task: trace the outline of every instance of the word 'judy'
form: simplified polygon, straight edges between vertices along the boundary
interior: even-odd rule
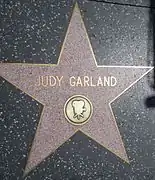
[[[91,76],[76,76],[78,77],[73,76],[66,78],[64,78],[64,76],[52,76],[46,75],[48,76],[38,76],[37,81],[37,86],[49,87],[53,87],[57,86],[58,87],[62,86],[63,82],[66,81],[68,82],[69,86],[74,87],[104,87],[106,86],[113,87],[117,85],[117,81],[116,77],[112,76],[102,76],[104,77],[99,76],[96,78],[95,78]]]

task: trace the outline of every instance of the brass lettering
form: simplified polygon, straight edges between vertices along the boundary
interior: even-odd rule
[[[97,79],[92,77],[93,76],[82,76],[84,77],[79,76],[75,77],[76,76],[71,76],[69,79],[69,85],[72,87],[101,87],[108,86],[113,87],[117,85],[117,81],[116,77],[112,76],[102,76],[104,77],[98,76],[98,78]],[[36,86],[39,86],[48,87],[46,86],[53,87],[57,86],[61,87],[63,80],[64,77],[62,76],[57,76],[49,75],[51,76],[45,75],[47,76],[38,76],[38,78]]]
[[[54,86],[56,85],[57,81],[55,77],[53,76],[49,76],[49,86],[53,87]]]
[[[117,79],[113,76],[111,76],[111,85],[112,87],[116,86],[117,82]]]
[[[58,81],[59,86],[61,86],[61,82],[63,78],[63,76],[60,77],[60,79],[57,75],[56,77]]]
[[[84,76],[84,87],[87,86],[89,86],[89,77],[88,76]]]
[[[37,86],[41,86],[45,87],[49,86],[50,87],[61,86],[62,82],[63,76],[59,77],[60,76],[50,76],[46,75],[48,76],[38,76],[38,82]]]
[[[99,76],[97,84],[97,86],[102,86],[103,88],[103,83],[101,77]]]
[[[76,86],[81,86],[82,88],[83,85],[80,77],[78,75]]]
[[[38,80],[38,85],[35,86],[41,86],[41,77],[39,75]]]
[[[110,86],[110,77],[104,77],[104,86]]]
[[[92,87],[96,87],[95,83],[94,85],[93,83],[93,79],[91,75],[90,80],[90,86]]]
[[[41,85],[45,87],[49,86],[48,85],[48,76],[41,76]]]
[[[74,87],[76,83],[75,82],[75,77],[73,76],[71,77],[70,78],[70,86]]]

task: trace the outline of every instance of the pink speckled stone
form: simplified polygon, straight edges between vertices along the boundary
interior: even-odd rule
[[[25,171],[26,173],[39,164],[44,159],[48,156],[75,133],[78,129],[124,160],[129,162],[118,128],[109,103],[129,88],[152,69],[148,68],[114,67],[97,67],[93,52],[83,23],[79,9],[75,7],[67,33],[59,60],[60,60],[57,66],[47,65],[23,64],[9,64],[5,63],[0,65],[0,72],[1,76],[43,104],[44,107],[40,121],[31,150]],[[73,95],[79,95],[79,94],[87,97],[91,102],[93,106],[93,114],[90,120],[85,124],[81,126],[75,126],[69,123],[65,118],[63,110],[65,102]],[[117,79],[117,85],[114,87],[71,87],[69,84],[69,76],[93,76],[94,81],[100,76],[115,76]],[[64,76],[61,87],[49,87],[37,86],[37,80],[40,75]]]

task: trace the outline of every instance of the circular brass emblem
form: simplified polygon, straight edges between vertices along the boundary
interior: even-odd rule
[[[86,123],[90,118],[92,114],[93,108],[91,103],[89,99],[84,96],[80,95],[75,95],[68,99],[66,103],[65,102],[64,110],[65,116],[67,120],[71,123],[75,125],[81,125]]]

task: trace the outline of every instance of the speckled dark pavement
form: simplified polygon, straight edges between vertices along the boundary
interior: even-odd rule
[[[43,105],[21,90],[7,79],[14,79],[14,75],[10,70],[7,74],[10,78],[1,77],[0,82],[0,180],[155,180],[155,108],[148,108],[145,103],[147,98],[154,94],[150,86],[151,79],[153,70],[152,70],[110,104],[111,105],[122,141],[129,160],[129,164],[105,146],[96,142],[93,137],[89,137],[80,131],[75,134],[48,156],[27,174],[23,176],[28,159],[43,109]],[[150,27],[150,4],[149,0],[105,0],[104,2],[98,1],[53,1],[34,1],[29,2],[25,0],[17,1],[2,1],[0,3],[0,59],[2,63],[56,64],[59,58],[60,52],[73,11],[75,2],[78,3],[84,23],[98,66],[125,67],[138,66],[142,67],[147,66],[153,66],[153,38]],[[126,74],[126,82],[123,78],[124,71],[120,71],[119,76],[125,81],[121,81],[123,85],[131,79],[131,73]],[[81,70],[92,67],[91,63],[86,62]],[[94,92],[96,99],[100,99],[101,93]],[[1,72],[5,71],[0,63]],[[133,74],[136,81],[136,71]],[[101,139],[105,140],[104,136],[100,135]],[[114,68],[110,72],[114,74]],[[105,115],[109,114],[104,110]],[[43,145],[41,144],[43,152]]]

